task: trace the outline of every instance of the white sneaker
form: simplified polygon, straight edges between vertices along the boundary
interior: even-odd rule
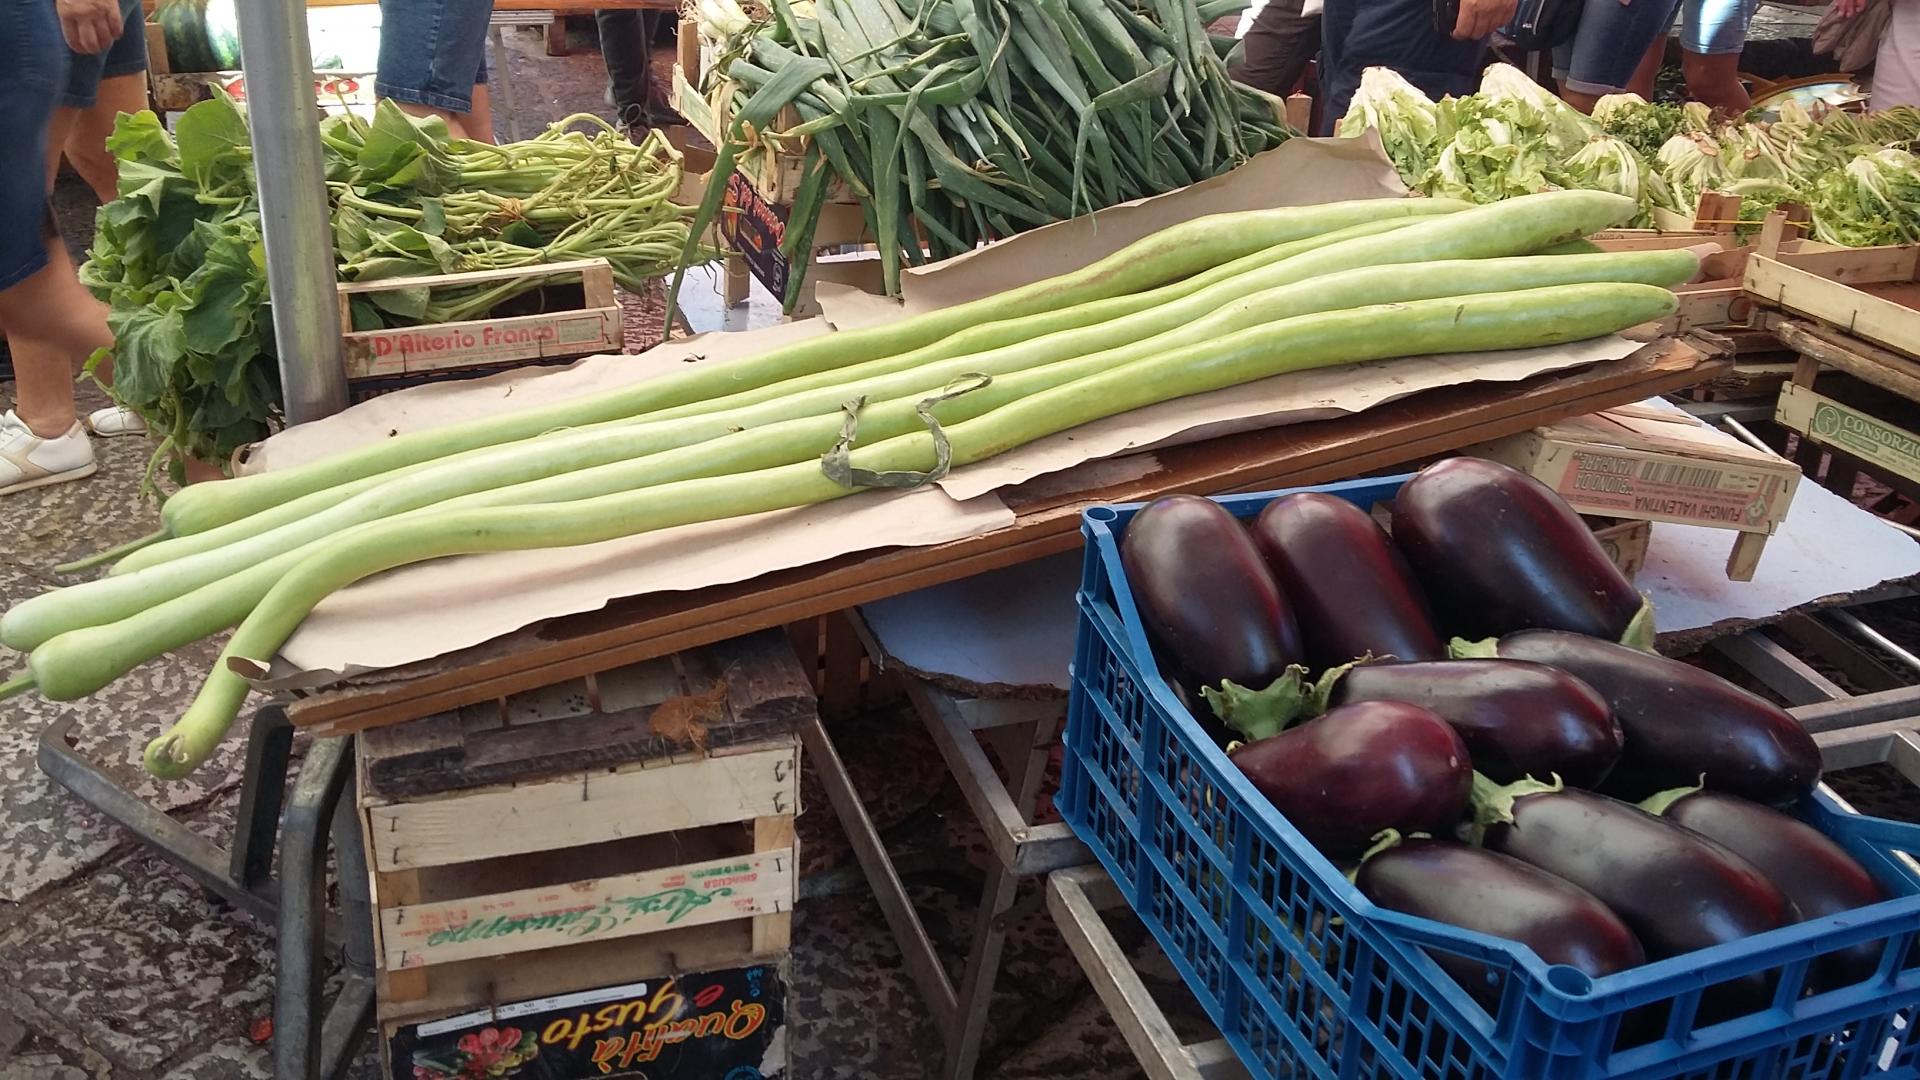
[[[90,412],[84,419],[85,426],[92,434],[103,437],[126,435],[146,434],[149,429],[143,418],[131,410],[116,406],[108,406]]]
[[[90,442],[81,424],[77,421],[62,435],[51,439],[38,436],[21,421],[12,410],[0,415],[0,495],[91,476],[97,468]]]

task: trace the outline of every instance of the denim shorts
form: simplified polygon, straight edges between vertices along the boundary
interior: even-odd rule
[[[1634,0],[1626,5],[1617,0],[1585,0],[1577,32],[1572,40],[1554,49],[1555,76],[1564,88],[1600,96],[1625,90],[1650,46],[1672,27],[1677,0]]]
[[[114,43],[101,53],[85,55],[69,51],[68,72],[60,105],[83,110],[94,105],[100,83],[103,79],[143,73],[148,65],[144,17],[140,0],[121,0],[122,33]]]
[[[13,157],[16,166],[0,170],[0,291],[14,286],[47,266],[52,224],[44,166],[47,154],[48,122],[66,77],[67,50],[53,4],[44,0],[0,0],[0,115],[0,143]]]
[[[1699,55],[1739,54],[1743,51],[1749,25],[1759,5],[1759,0],[1683,0],[1681,41],[1684,51]]]
[[[460,114],[471,111],[473,87],[486,81],[486,45],[493,0],[380,0],[381,22],[375,92],[380,97]]]

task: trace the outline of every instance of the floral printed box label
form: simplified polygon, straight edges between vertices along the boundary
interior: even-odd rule
[[[606,1077],[664,1080],[786,1080],[785,983],[779,966],[758,965],[721,971],[681,975],[489,1009],[396,1029],[387,1041],[390,1074],[398,1080],[583,1080]]]

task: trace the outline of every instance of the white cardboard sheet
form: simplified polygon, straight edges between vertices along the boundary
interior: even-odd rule
[[[1100,458],[1242,430],[1354,412],[1409,393],[1472,380],[1508,381],[1627,354],[1634,344],[1615,338],[1564,348],[1462,357],[1431,357],[1287,376],[1137,412],[1043,441],[949,477],[940,488],[908,494],[868,493],[811,508],[680,529],[580,548],[473,556],[405,568],[350,587],[321,605],[283,649],[275,685],[314,684],[357,672],[415,662],[464,648],[547,618],[597,609],[613,598],[723,584],[863,550],[947,542],[1009,526],[1014,518],[992,491]],[[1225,176],[1176,192],[1044,228],[910,275],[904,303],[841,296],[828,313],[842,326],[961,302],[1082,265],[1170,224],[1202,214],[1341,198],[1396,197],[1404,190],[1371,135],[1362,140],[1294,140]],[[743,333],[713,334],[670,342],[639,356],[594,357],[565,368],[538,369],[402,391],[276,435],[250,455],[245,471],[280,468],[409,431],[605,389],[700,364],[725,363],[809,335],[831,332],[828,319],[816,319]]]

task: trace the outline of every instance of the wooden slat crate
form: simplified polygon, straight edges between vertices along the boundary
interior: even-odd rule
[[[360,808],[366,832],[375,916],[381,1020],[388,1023],[632,982],[639,978],[781,959],[787,949],[796,878],[794,817],[799,811],[799,724],[815,712],[814,694],[784,634],[768,632],[364,734],[359,744]]]
[[[547,362],[620,351],[623,344],[621,312],[616,299],[611,268],[606,260],[595,258],[497,270],[399,278],[337,285],[343,332],[343,352],[349,381],[497,368],[527,362]],[[447,288],[526,278],[535,274],[547,277],[551,283],[540,291],[541,306],[556,308],[529,314],[497,315],[457,322],[361,331],[352,330],[351,300],[397,290]],[[571,298],[570,279],[578,279],[578,300]]]

